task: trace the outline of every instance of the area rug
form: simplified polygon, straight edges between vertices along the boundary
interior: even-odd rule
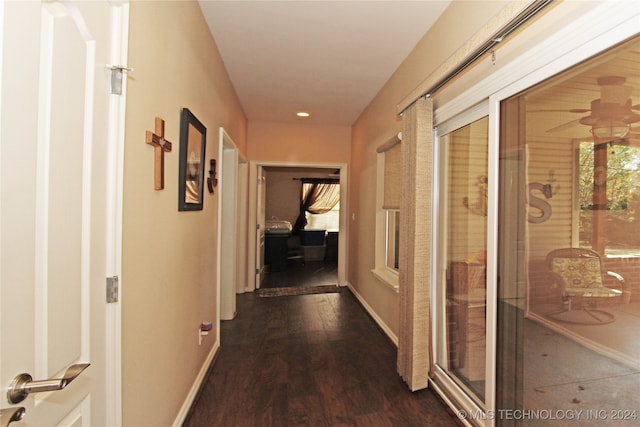
[[[264,297],[291,296],[302,295],[326,293],[335,293],[341,291],[337,285],[320,285],[318,286],[285,287],[271,288],[262,288],[258,290],[258,297]]]

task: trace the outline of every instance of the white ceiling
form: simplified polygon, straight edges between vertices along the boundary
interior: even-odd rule
[[[325,125],[351,125],[449,4],[451,0],[395,1],[366,0],[348,1],[237,1],[199,0],[202,11],[215,39],[240,101],[249,120],[284,122],[300,121]],[[296,118],[295,113],[301,110],[308,111],[312,117],[305,119]]]

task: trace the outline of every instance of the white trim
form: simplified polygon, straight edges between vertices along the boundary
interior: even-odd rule
[[[382,266],[383,267],[378,267],[371,270],[372,274],[382,283],[393,290],[397,293],[399,292],[399,275],[397,272],[390,269],[386,267]]]
[[[374,276],[380,281],[395,291],[399,293],[399,276],[398,272],[389,268],[387,264],[389,252],[388,243],[389,228],[388,225],[388,215],[390,211],[401,211],[398,209],[385,209],[383,206],[384,196],[385,154],[389,149],[402,142],[402,134],[398,133],[379,146],[376,152],[376,204],[374,246],[374,267],[371,271]]]
[[[457,419],[465,426],[473,427],[473,425],[469,422],[467,418],[460,410],[457,404],[453,402],[437,383],[439,382],[432,380],[434,379],[429,379],[429,384],[444,401],[451,410],[456,413]]]
[[[489,108],[488,99],[485,99],[470,107],[464,110],[464,112],[457,115],[438,125],[437,130],[437,135],[445,135],[463,127],[488,115]]]
[[[356,290],[350,283],[348,281],[346,285],[351,293],[355,296],[358,301],[392,342],[397,348],[398,345],[398,338],[384,321],[379,317],[375,311],[366,301]]]
[[[494,384],[493,375],[494,368],[488,364],[495,359],[495,328],[491,326],[496,322],[490,319],[489,313],[495,308],[496,302],[490,302],[490,294],[496,295],[495,286],[491,289],[490,283],[487,279],[486,323],[485,368],[485,395],[484,402],[480,404],[457,382],[445,371],[449,369],[448,362],[448,352],[442,350],[448,348],[447,337],[446,288],[441,285],[443,266],[445,260],[445,252],[443,247],[446,243],[440,240],[447,237],[447,205],[441,203],[439,192],[444,184],[441,179],[448,170],[448,163],[443,163],[446,147],[442,147],[442,137],[482,118],[490,116],[489,101],[485,100],[470,107],[460,114],[439,125],[434,132],[433,179],[433,197],[432,204],[436,220],[432,222],[432,237],[435,243],[431,259],[431,283],[435,285],[430,288],[432,321],[434,328],[432,343],[435,347],[433,353],[435,371],[431,374],[436,378],[440,391],[445,390],[458,402],[462,405],[462,409],[468,414],[479,414],[493,409],[494,402],[492,392]],[[473,420],[487,426],[494,425],[490,417],[485,416],[483,420]],[[488,163],[488,174],[495,168]],[[490,217],[487,217],[487,229],[489,229]],[[486,139],[491,142],[491,131]],[[487,238],[487,245],[494,244]]]
[[[386,211],[382,208],[384,196],[384,179],[385,157],[385,151],[376,153],[376,203],[375,226],[374,268],[372,271],[376,275],[375,271],[381,271],[385,265],[386,251]],[[398,280],[393,284],[389,283],[384,277],[378,277],[383,281],[397,288],[398,284]]]
[[[498,274],[497,269],[498,243],[498,226],[499,160],[499,147],[500,105],[490,99],[489,106],[488,152],[487,197],[487,225],[486,236],[487,242],[486,285],[486,304],[485,315],[486,319],[485,336],[486,353],[485,364],[485,408],[495,414],[496,406],[497,337]],[[495,426],[495,418],[487,420],[486,426]]]
[[[175,419],[172,424],[173,427],[178,427],[182,426],[194,402],[197,397],[201,387],[207,377],[207,374],[220,349],[219,340],[217,340],[209,353],[195,379]]]
[[[436,389],[439,393],[449,404],[453,404],[452,408],[460,420],[461,411],[468,415],[473,413],[474,416],[465,417],[469,421],[474,418],[472,425],[477,425],[490,426],[494,424],[493,420],[489,420],[492,417],[486,416],[484,420],[477,416],[482,413],[486,414],[491,412],[481,407],[463,390],[461,386],[450,377],[440,366],[436,366],[433,376],[430,380],[430,385],[437,385]]]
[[[109,131],[108,141],[115,149],[108,151],[111,157],[108,161],[107,196],[108,221],[107,228],[107,257],[106,261],[107,275],[119,277],[119,295],[118,302],[106,305],[105,321],[106,379],[106,425],[117,427],[122,425],[122,324],[121,309],[125,286],[123,286],[122,273],[123,206],[125,122],[127,87],[127,79],[123,78],[121,95],[110,95],[110,122],[115,124]],[[125,64],[128,52],[129,4],[128,0],[124,0],[111,6],[111,57],[114,64]]]
[[[262,166],[260,164],[254,169],[249,168],[249,211],[248,228],[254,231],[253,236],[255,245],[251,245],[252,239],[248,238],[249,261],[248,266],[248,277],[253,278],[247,285],[247,291],[252,291],[261,287],[262,279],[265,273],[264,256],[265,247],[266,243],[265,238],[264,227],[266,219],[258,218],[263,210],[265,203],[266,186],[265,173]],[[253,203],[255,203],[255,209],[251,208]],[[256,175],[252,178],[252,172]],[[252,195],[252,190],[256,193]]]
[[[237,250],[236,263],[237,267],[236,272],[236,293],[241,294],[247,291],[249,279],[247,276],[247,271],[246,266],[248,262],[248,244],[249,240],[248,235],[248,186],[249,184],[248,163],[245,157],[238,150],[237,193],[237,215],[238,219],[237,226]]]
[[[429,261],[431,266],[429,280],[432,285],[429,289],[430,307],[430,326],[431,340],[429,344],[431,346],[429,375],[434,367],[438,358],[438,353],[441,348],[448,349],[446,339],[442,339],[446,334],[446,324],[439,320],[436,306],[440,293],[446,291],[440,286],[436,286],[440,273],[439,260],[442,259],[440,239],[442,220],[446,215],[440,215],[441,211],[440,197],[441,177],[443,172],[440,161],[442,154],[440,145],[439,128],[434,127],[433,131],[432,176],[432,201],[433,219],[431,223],[431,238],[433,243]]]
[[[85,125],[83,131],[82,175],[81,218],[81,280],[80,284],[81,294],[81,352],[80,357],[81,361],[91,360],[93,356],[90,351],[91,345],[91,285],[90,281],[91,243],[92,168],[93,148],[94,114],[93,109],[85,108],[83,120]],[[85,71],[85,106],[95,106],[94,96],[96,89],[95,75],[96,53],[96,42],[91,38],[85,21],[74,5],[68,4],[69,11],[84,40],[86,48]],[[111,221],[111,217],[106,217],[107,222]]]
[[[229,320],[234,318],[236,314],[236,264],[237,258],[236,233],[238,226],[236,219],[237,207],[238,162],[239,158],[237,146],[222,126],[219,131],[218,157],[217,166],[219,181],[217,188],[218,197],[217,246],[216,266],[217,270],[216,290],[217,298],[217,332],[219,336],[220,320]],[[222,288],[224,282],[226,289]]]

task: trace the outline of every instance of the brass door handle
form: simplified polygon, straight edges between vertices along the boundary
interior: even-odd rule
[[[0,409],[0,426],[5,427],[9,426],[9,424],[13,422],[22,420],[24,416],[26,411],[24,407],[11,407],[13,408]]]
[[[25,372],[16,376],[10,385],[7,392],[7,398],[10,403],[15,404],[22,402],[30,393],[34,393],[52,391],[62,390],[91,364],[86,363],[82,364],[76,364],[69,367],[66,371],[62,378],[33,381],[33,377]]]

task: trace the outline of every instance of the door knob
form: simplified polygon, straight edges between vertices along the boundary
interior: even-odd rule
[[[5,427],[9,426],[9,424],[13,422],[22,420],[26,412],[25,407],[14,407],[12,408],[0,409],[0,426]]]
[[[68,368],[62,378],[33,381],[32,376],[26,373],[23,373],[16,376],[10,385],[7,392],[7,398],[10,403],[15,404],[22,402],[30,393],[35,393],[62,390],[91,364],[85,363],[82,364],[74,364]]]

